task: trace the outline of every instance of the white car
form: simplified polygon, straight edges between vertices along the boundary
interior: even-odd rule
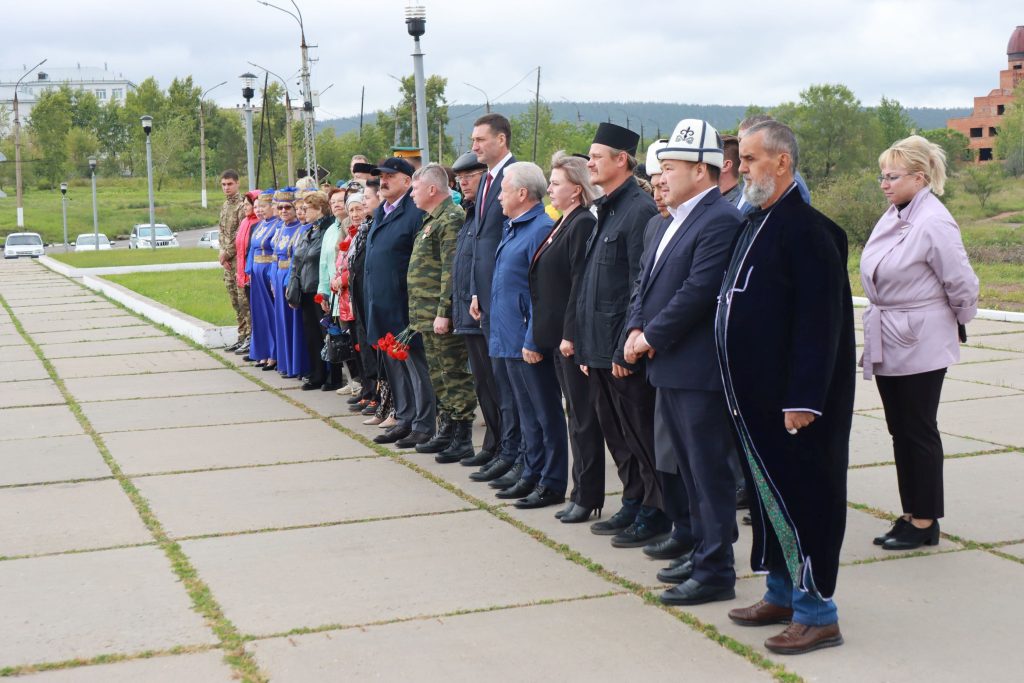
[[[152,248],[151,239],[151,233],[154,231],[150,224],[138,224],[133,227],[129,237],[129,249],[134,248]],[[176,234],[165,224],[155,224],[156,242],[156,248],[178,248],[179,244],[176,238]]]
[[[95,235],[91,233],[79,234],[74,243],[74,252],[97,251],[96,247],[97,241]],[[107,237],[102,234],[98,234],[98,251],[109,250],[113,247]]]
[[[219,235],[219,230],[210,230],[203,233],[198,242],[196,247],[203,248],[209,248],[217,250],[220,250]]]
[[[44,243],[40,234],[36,233],[22,232],[24,233],[13,233],[7,236],[4,247],[4,255],[5,259],[10,259],[25,256],[36,258],[44,254]]]

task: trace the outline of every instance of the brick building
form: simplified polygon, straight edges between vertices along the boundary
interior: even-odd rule
[[[993,160],[993,149],[1003,115],[1013,99],[1014,88],[1024,80],[1024,26],[1017,26],[1010,38],[1007,49],[1008,61],[1008,68],[1000,72],[999,87],[993,90],[987,95],[974,98],[973,114],[967,117],[948,119],[947,128],[959,131],[969,138],[971,150],[976,150],[977,158],[981,162]]]

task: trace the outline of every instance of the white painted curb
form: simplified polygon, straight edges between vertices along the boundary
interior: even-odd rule
[[[991,309],[978,309],[975,319],[981,319],[1019,323],[1024,323],[1024,313],[1018,312],[1003,311]],[[864,297],[852,297],[854,307],[867,307],[869,303],[868,299]]]
[[[90,275],[98,276],[120,274],[126,274],[142,272],[159,272],[189,270],[216,269],[223,269],[219,262],[198,262],[157,264],[130,266],[116,266],[85,268],[76,268],[57,260],[44,255],[37,259],[41,264],[62,275],[73,278],[80,278]]]

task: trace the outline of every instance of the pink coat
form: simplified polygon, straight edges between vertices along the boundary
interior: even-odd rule
[[[865,379],[874,375],[897,376],[921,373],[947,367],[959,361],[958,323],[965,324],[975,317],[980,283],[969,263],[956,222],[940,200],[926,187],[919,192],[901,213],[892,205],[876,225],[861,255],[861,281],[870,304],[864,314],[864,350],[861,361]]]

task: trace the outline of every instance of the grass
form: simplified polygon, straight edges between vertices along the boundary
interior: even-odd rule
[[[97,178],[97,208],[99,231],[112,240],[121,235],[127,235],[135,223],[149,223],[148,195],[145,178]],[[165,182],[162,190],[155,193],[155,215],[157,222],[166,224],[176,231],[212,226],[216,224],[223,199],[219,190],[208,178],[208,209],[201,209],[199,184],[198,180],[170,180]],[[7,198],[0,198],[0,237],[22,230],[41,233],[45,242],[59,244],[63,243],[63,229],[60,192],[56,190],[40,190],[26,187],[24,195],[25,228],[19,230],[16,226],[16,198],[12,188]],[[77,179],[69,183],[67,208],[69,242],[82,233],[93,233],[91,182],[87,179]]]
[[[229,301],[223,281],[223,271],[217,269],[139,273],[105,276],[111,281],[184,313],[214,325],[223,326],[233,326],[236,321],[234,311]]]
[[[178,263],[217,262],[218,252],[211,249],[193,248],[135,249],[130,250],[126,248],[106,251],[59,253],[49,254],[54,259],[78,268]]]

